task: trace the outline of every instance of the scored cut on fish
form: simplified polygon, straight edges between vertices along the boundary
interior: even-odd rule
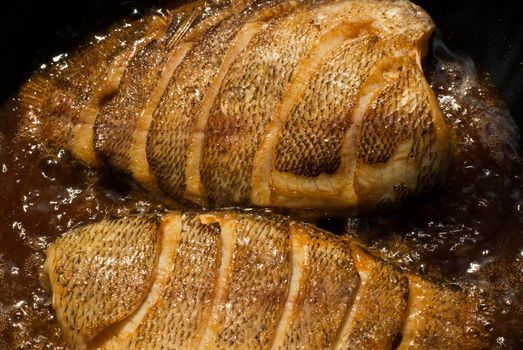
[[[70,231],[47,247],[44,269],[52,295],[52,304],[66,340],[77,348],[124,349],[196,348],[209,349],[252,348],[269,349],[392,349],[469,349],[484,346],[485,335],[480,326],[480,301],[475,295],[404,272],[368,253],[365,248],[349,237],[333,235],[312,225],[296,222],[283,217],[228,211],[211,212],[172,212],[159,215],[142,215],[106,220]]]

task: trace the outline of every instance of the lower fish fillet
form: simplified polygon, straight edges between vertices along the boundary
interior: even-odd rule
[[[240,348],[279,349],[392,349],[469,349],[481,347],[484,335],[477,326],[478,300],[462,291],[406,273],[368,253],[361,245],[346,237],[336,236],[312,226],[280,217],[228,211],[212,212],[172,212],[159,215],[136,216],[107,220],[70,231],[49,246],[44,269],[52,294],[52,304],[65,338],[73,348],[126,349],[228,349]]]

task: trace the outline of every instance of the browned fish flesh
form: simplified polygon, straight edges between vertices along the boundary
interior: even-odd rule
[[[464,292],[406,273],[366,252],[364,248],[348,237],[336,236],[310,225],[297,222],[281,217],[242,212],[219,211],[215,212],[172,212],[159,215],[145,215],[106,220],[70,231],[49,246],[44,269],[52,294],[52,304],[66,340],[75,348],[124,349],[327,349],[467,349],[481,346],[483,337],[476,326],[478,301]]]
[[[198,1],[173,9],[149,15],[140,20],[117,25],[78,52],[38,72],[22,89],[20,99],[25,116],[24,131],[30,130],[41,140],[70,151],[80,160],[93,166],[102,164],[127,175],[148,189],[164,193],[180,202],[217,207],[240,205],[302,209],[340,210],[352,214],[394,204],[436,187],[444,178],[451,156],[452,135],[445,122],[434,94],[424,76],[421,63],[434,25],[427,13],[407,0],[222,0],[210,2]]]

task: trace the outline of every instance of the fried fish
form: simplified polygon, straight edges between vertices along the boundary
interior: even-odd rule
[[[360,244],[345,236],[336,236],[311,225],[296,222],[280,216],[270,216],[244,212],[219,211],[215,212],[171,212],[158,215],[142,215],[106,220],[70,231],[49,246],[44,270],[52,295],[52,304],[66,340],[75,348],[126,349],[230,349],[236,348],[277,349],[466,349],[481,346],[481,335],[476,326],[477,300],[463,291],[404,272],[370,254]]]
[[[216,207],[236,205],[301,209],[341,210],[346,213],[358,213],[401,202],[414,195],[431,190],[444,179],[452,154],[452,136],[422,69],[422,61],[434,25],[427,13],[407,0],[222,0],[213,2],[197,1],[180,7],[148,15],[140,20],[117,25],[78,52],[35,74],[20,92],[20,101],[25,118],[21,129],[32,131],[40,140],[69,151],[80,160],[92,166],[104,164],[114,170],[128,175],[145,188],[165,194],[180,202]]]

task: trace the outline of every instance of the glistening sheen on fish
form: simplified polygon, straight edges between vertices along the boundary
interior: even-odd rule
[[[36,73],[21,91],[20,100],[26,118],[21,131],[31,130],[38,139],[69,151],[80,160],[92,166],[105,165],[132,178],[147,189],[166,194],[180,203],[192,203],[211,207],[254,206],[359,213],[399,203],[415,195],[429,191],[443,181],[451,158],[452,134],[446,125],[437,101],[424,76],[421,62],[434,26],[432,20],[421,8],[407,1],[344,0],[340,1],[224,0],[209,4],[197,1],[123,25],[116,25],[103,36],[66,58]]]
[[[226,211],[212,212],[173,212],[160,215],[138,215],[103,221],[70,231],[49,246],[44,269],[53,297],[53,306],[66,340],[76,348],[125,349],[230,349],[234,348],[285,349],[468,349],[484,346],[484,336],[478,323],[479,299],[462,291],[406,273],[366,252],[358,243],[348,237],[336,236],[312,226],[281,217]]]

